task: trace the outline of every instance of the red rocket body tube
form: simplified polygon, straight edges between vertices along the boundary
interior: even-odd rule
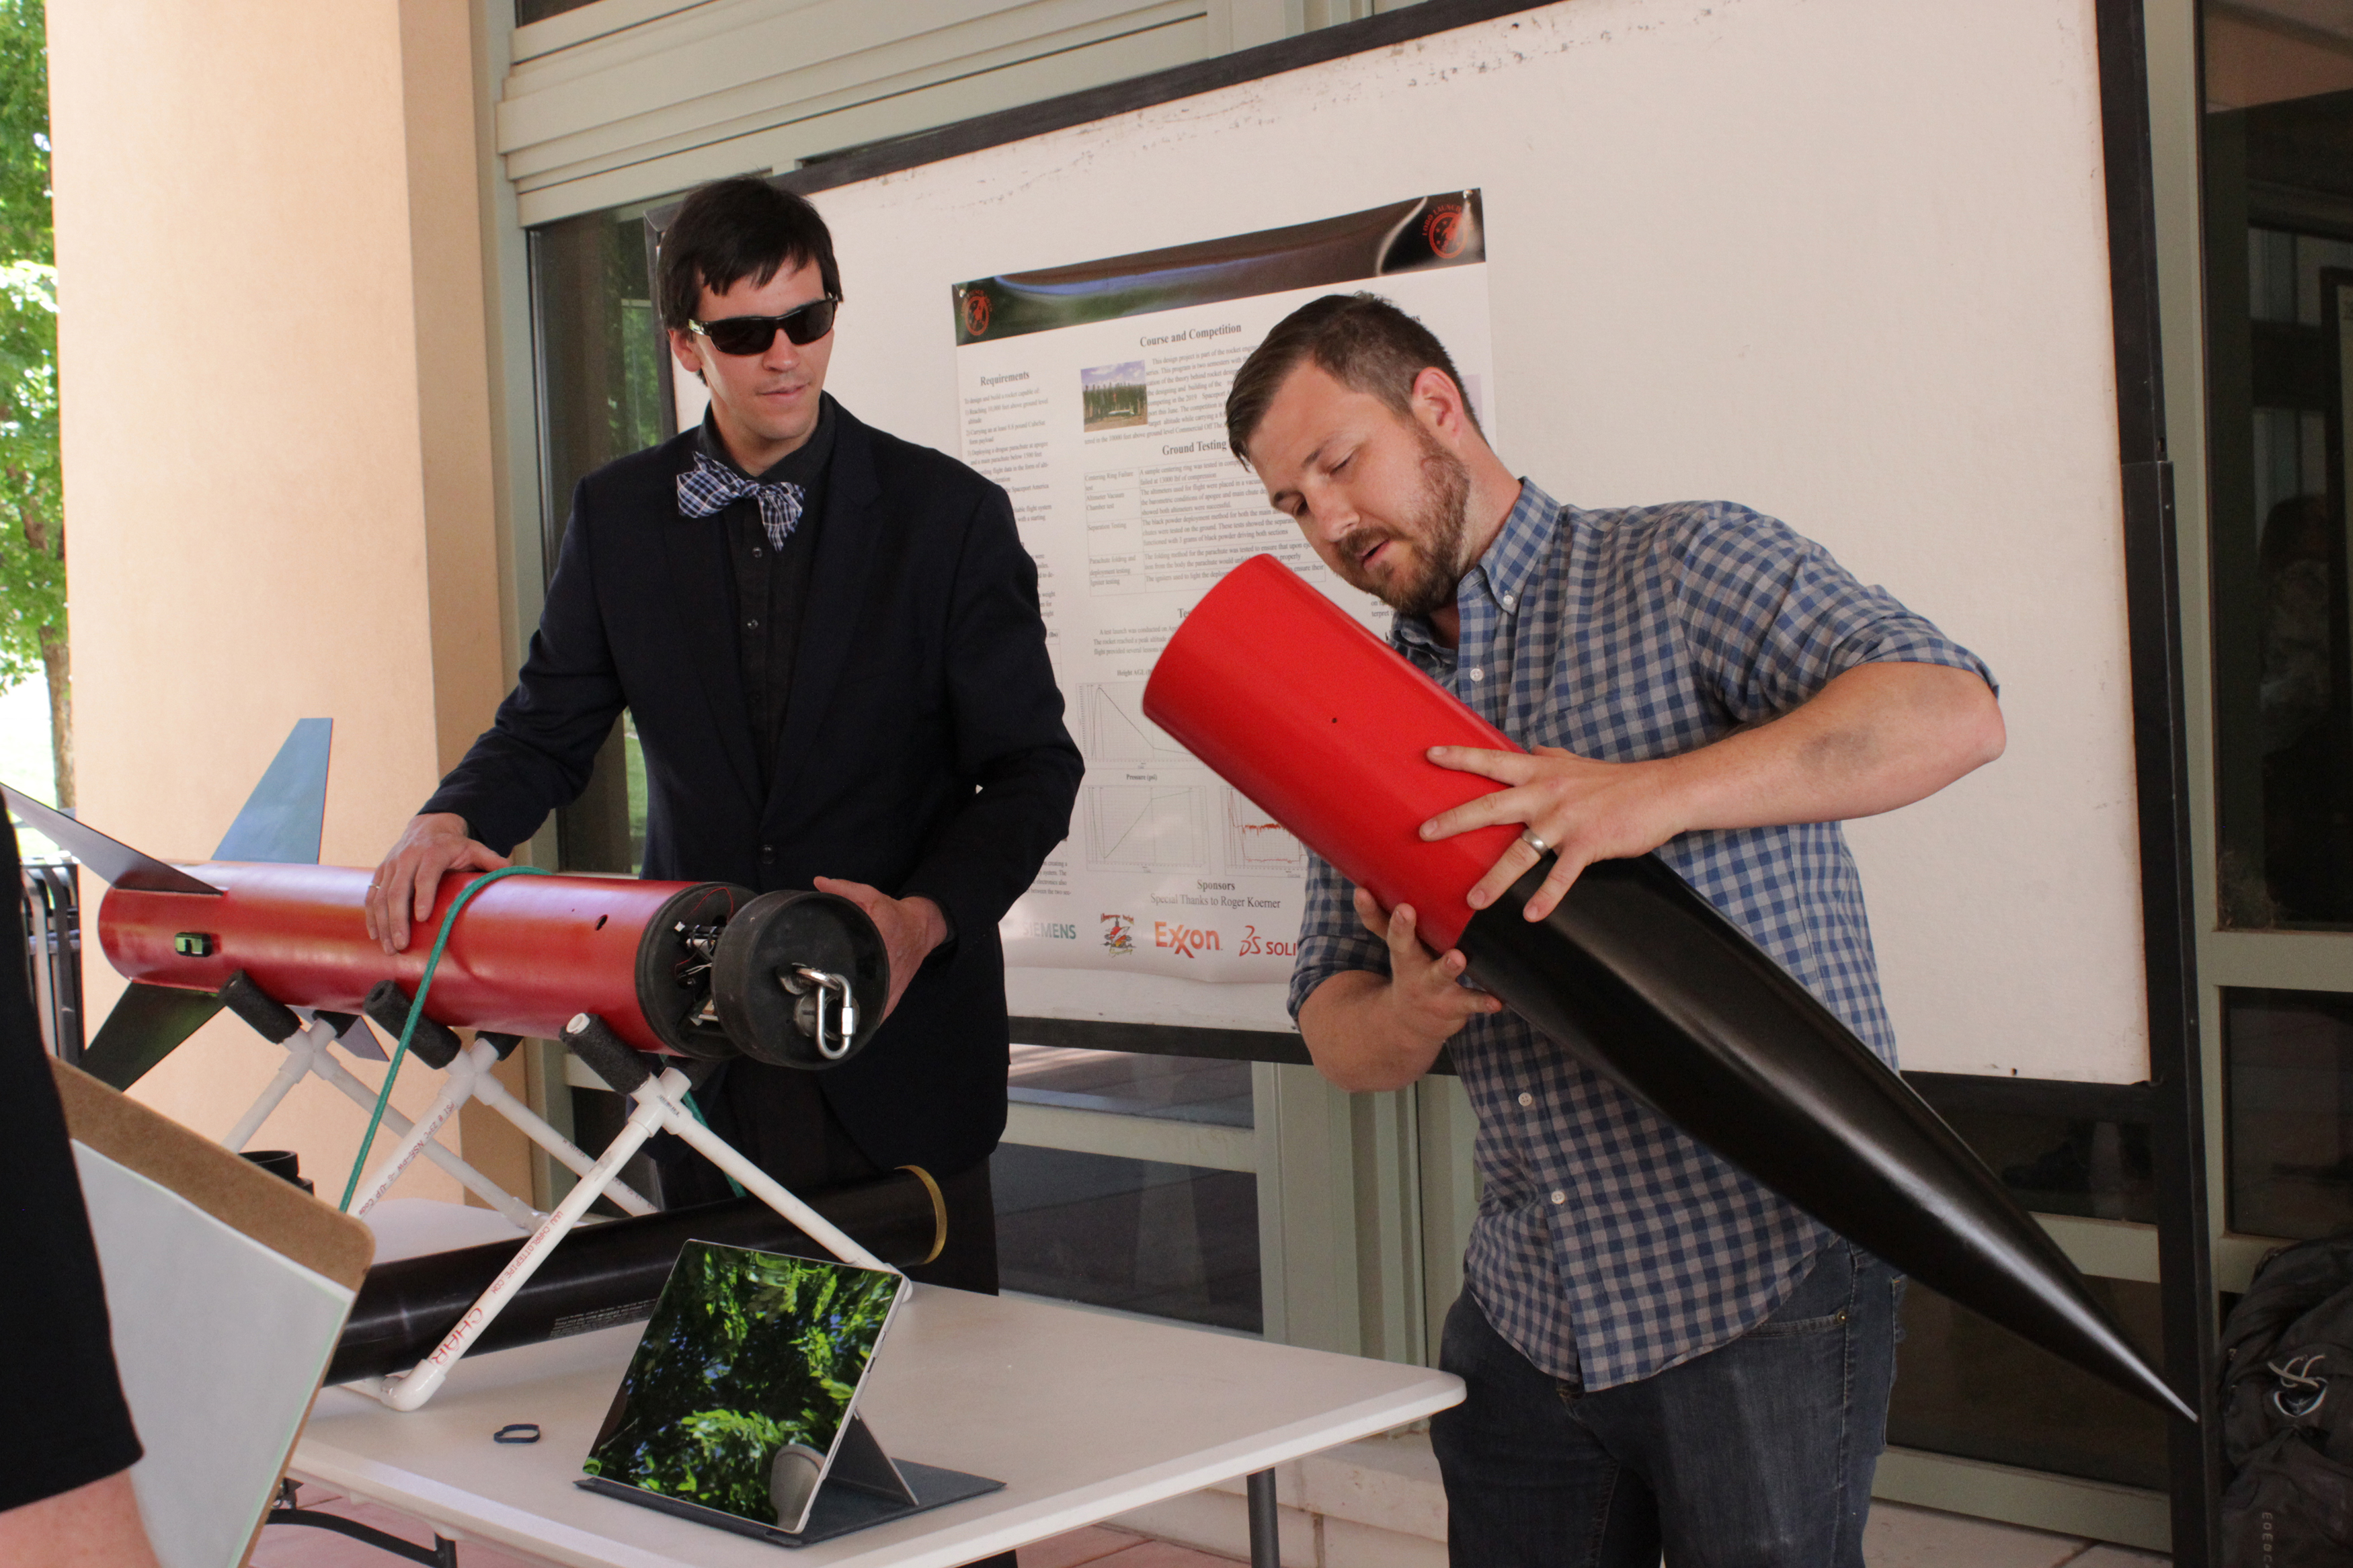
[[[1430,843],[1418,837],[1420,823],[1494,789],[1489,781],[1429,763],[1426,749],[1441,743],[1512,751],[1521,750],[1271,556],[1257,556],[1236,568],[1195,608],[1155,665],[1145,695],[1145,714],[1386,907],[1413,905],[1424,940],[1438,952],[1454,945],[1472,913],[1463,897],[1518,835],[1513,826],[1495,826]]]
[[[1494,906],[1473,913],[1463,898],[1517,837],[1508,825],[1427,844],[1417,834],[1424,820],[1496,787],[1482,777],[1434,767],[1424,753],[1436,743],[1518,749],[1270,555],[1240,564],[1195,606],[1164,652],[1145,691],[1145,714],[1386,907],[1412,903],[1431,949],[1461,948],[1472,982],[1725,1159],[1907,1275],[2138,1396],[2193,1421],[2195,1413],[2138,1352],[2063,1253],[1958,1137],[1834,1015],[1653,855],[1595,864],[1544,921],[1524,918],[1551,858],[1524,874]]]
[[[690,994],[676,984],[677,926],[723,926],[749,894],[726,885],[551,875],[503,879],[473,900],[457,920],[427,999],[426,1015],[447,1026],[555,1039],[576,1013],[595,1013],[636,1049],[675,1054],[733,1054],[714,1029],[710,1051],[695,1051],[693,1035],[675,1014]],[[240,969],[280,1003],[356,1014],[372,985],[392,977],[413,995],[446,910],[474,878],[448,875],[406,951],[388,956],[366,932],[364,905],[371,873],[365,869],[316,865],[216,862],[187,868],[195,877],[222,889],[218,896],[111,889],[99,911],[99,937],[109,962],[131,981],[211,994]]]

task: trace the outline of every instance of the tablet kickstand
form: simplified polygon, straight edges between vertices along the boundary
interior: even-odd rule
[[[846,1423],[834,1457],[821,1486],[847,1485],[913,1508],[919,1503],[916,1493],[880,1444],[863,1417],[853,1413]]]

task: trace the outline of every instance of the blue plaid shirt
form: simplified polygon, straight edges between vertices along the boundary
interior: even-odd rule
[[[1778,521],[1728,502],[1695,502],[1607,511],[1565,509],[1526,482],[1498,538],[1459,585],[1460,649],[1442,647],[1425,621],[1399,620],[1392,644],[1518,743],[1627,762],[1686,752],[1799,706],[1841,671],[1875,660],[1939,664],[1990,676],[1984,664],[1880,588],[1862,585],[1822,549]],[[1474,1158],[1483,1186],[1466,1258],[1467,1285],[1501,1334],[1546,1373],[1599,1390],[1645,1377],[1725,1344],[1772,1312],[1831,1234],[1506,1012],[1474,1018],[1451,1040],[1452,1056],[1480,1118]],[[1685,833],[1657,853],[1894,1065],[1895,1041],[1883,1004],[1860,881],[1838,824]],[[1350,885],[1318,858],[1312,862],[1290,1008],[1343,970],[1387,971],[1386,949],[1356,919]]]

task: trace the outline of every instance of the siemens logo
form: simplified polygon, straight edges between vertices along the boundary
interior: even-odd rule
[[[1018,937],[1050,940],[1075,941],[1079,933],[1074,923],[1032,921],[1025,923],[1013,933]]]

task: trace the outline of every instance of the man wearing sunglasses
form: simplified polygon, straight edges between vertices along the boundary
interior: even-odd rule
[[[788,1186],[814,1191],[915,1164],[939,1180],[949,1209],[947,1249],[916,1278],[993,1292],[997,1274],[987,1159],[1005,1124],[1008,1035],[997,922],[1065,833],[1082,768],[1048,660],[1034,564],[1018,538],[1006,492],[954,459],[870,428],[823,392],[842,289],[828,232],[808,202],[747,177],[708,185],[686,199],[661,238],[657,288],[678,371],[702,378],[712,399],[701,426],[581,480],[539,627],[514,693],[383,862],[368,902],[370,928],[390,952],[408,945],[445,870],[496,867],[557,807],[578,796],[618,714],[628,708],[643,748],[649,797],[644,875],[838,892],[864,907],[888,942],[892,993],[887,1025],[860,1056],[821,1075],[733,1060],[699,1093],[712,1126]],[[727,1195],[715,1172],[680,1148],[664,1171],[670,1203]]]

